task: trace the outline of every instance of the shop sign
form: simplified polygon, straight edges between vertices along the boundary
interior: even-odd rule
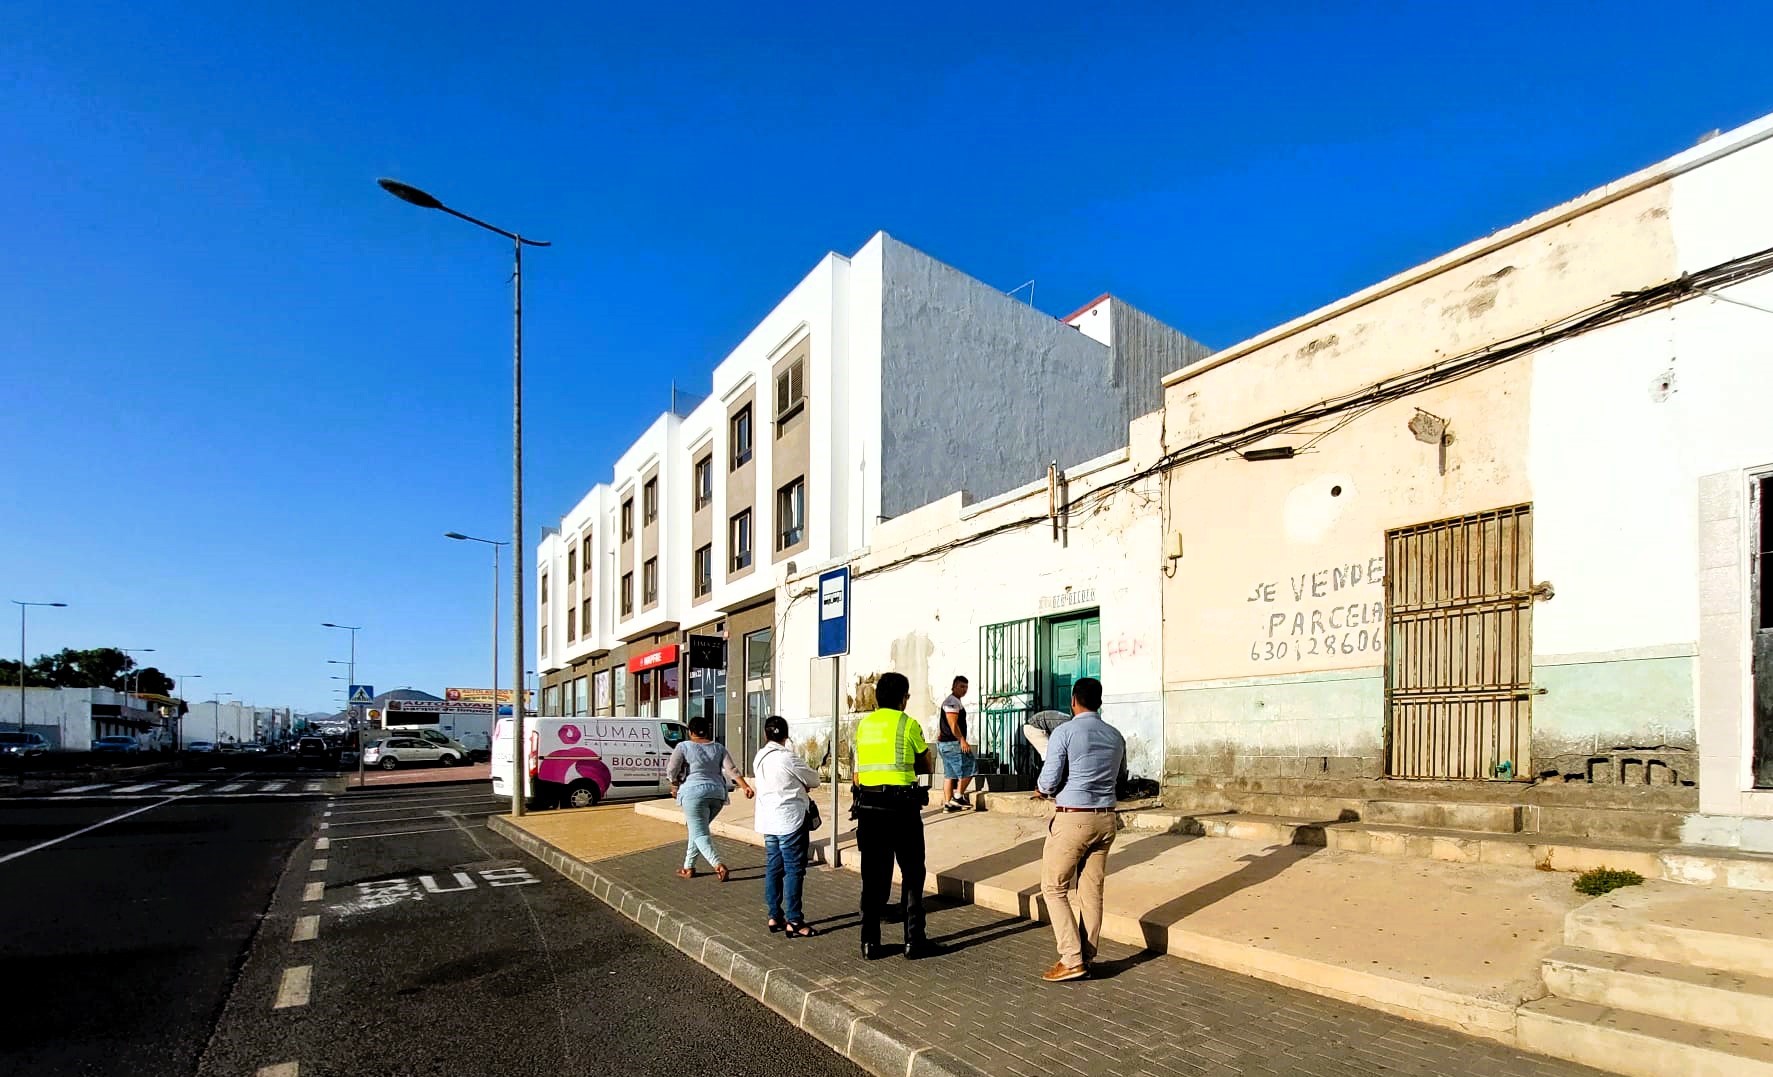
[[[1046,612],[1096,604],[1096,597],[1093,587],[1074,590],[1068,590],[1059,594],[1042,597],[1039,601],[1039,611]]]
[[[630,672],[637,673],[675,664],[678,657],[678,644],[669,644],[639,654],[629,659],[628,668]]]
[[[689,639],[690,665],[692,669],[720,669],[726,665],[725,641],[721,637],[715,636],[691,635]]]

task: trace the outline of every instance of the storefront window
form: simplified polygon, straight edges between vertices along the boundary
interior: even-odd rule
[[[579,677],[574,681],[575,699],[573,716],[585,716],[589,714],[589,683],[587,677]]]
[[[560,712],[561,700],[561,688],[558,684],[546,687],[544,693],[542,715],[547,716],[558,716]]]
[[[655,679],[651,672],[639,674],[636,679],[638,717],[655,717],[654,702],[654,691]]]
[[[628,705],[628,678],[625,668],[618,667],[610,671],[613,682],[613,708],[615,716],[627,716]]]
[[[612,704],[611,679],[611,670],[598,671],[593,675],[594,693],[594,710],[597,715],[606,716],[610,715]]]
[[[727,743],[726,721],[727,713],[726,699],[727,673],[725,668],[700,669],[692,668],[689,674],[689,691],[686,718],[701,716],[710,719],[716,740]],[[742,746],[734,746],[735,756]]]
[[[746,719],[746,749],[756,749],[763,744],[762,726],[773,710],[773,655],[772,651],[773,629],[767,628],[744,636]]]

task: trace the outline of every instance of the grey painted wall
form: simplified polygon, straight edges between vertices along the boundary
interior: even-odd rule
[[[972,500],[986,499],[1044,476],[1050,460],[1068,468],[1127,445],[1129,419],[1161,407],[1161,376],[1208,351],[1160,322],[1130,309],[1113,326],[1117,347],[1110,349],[1058,320],[887,236],[883,252],[882,345],[882,512],[893,517],[961,490]]]

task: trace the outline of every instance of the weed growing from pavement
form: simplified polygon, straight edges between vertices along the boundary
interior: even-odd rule
[[[1574,888],[1580,893],[1590,896],[1600,896],[1623,887],[1639,885],[1644,882],[1644,877],[1636,871],[1611,869],[1603,867],[1590,870],[1578,875],[1574,882]]]

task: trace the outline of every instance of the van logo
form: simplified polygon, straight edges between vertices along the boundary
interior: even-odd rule
[[[563,725],[559,731],[559,736],[560,740],[568,744],[573,744],[579,741],[581,737],[581,732],[580,728],[574,725]]]

